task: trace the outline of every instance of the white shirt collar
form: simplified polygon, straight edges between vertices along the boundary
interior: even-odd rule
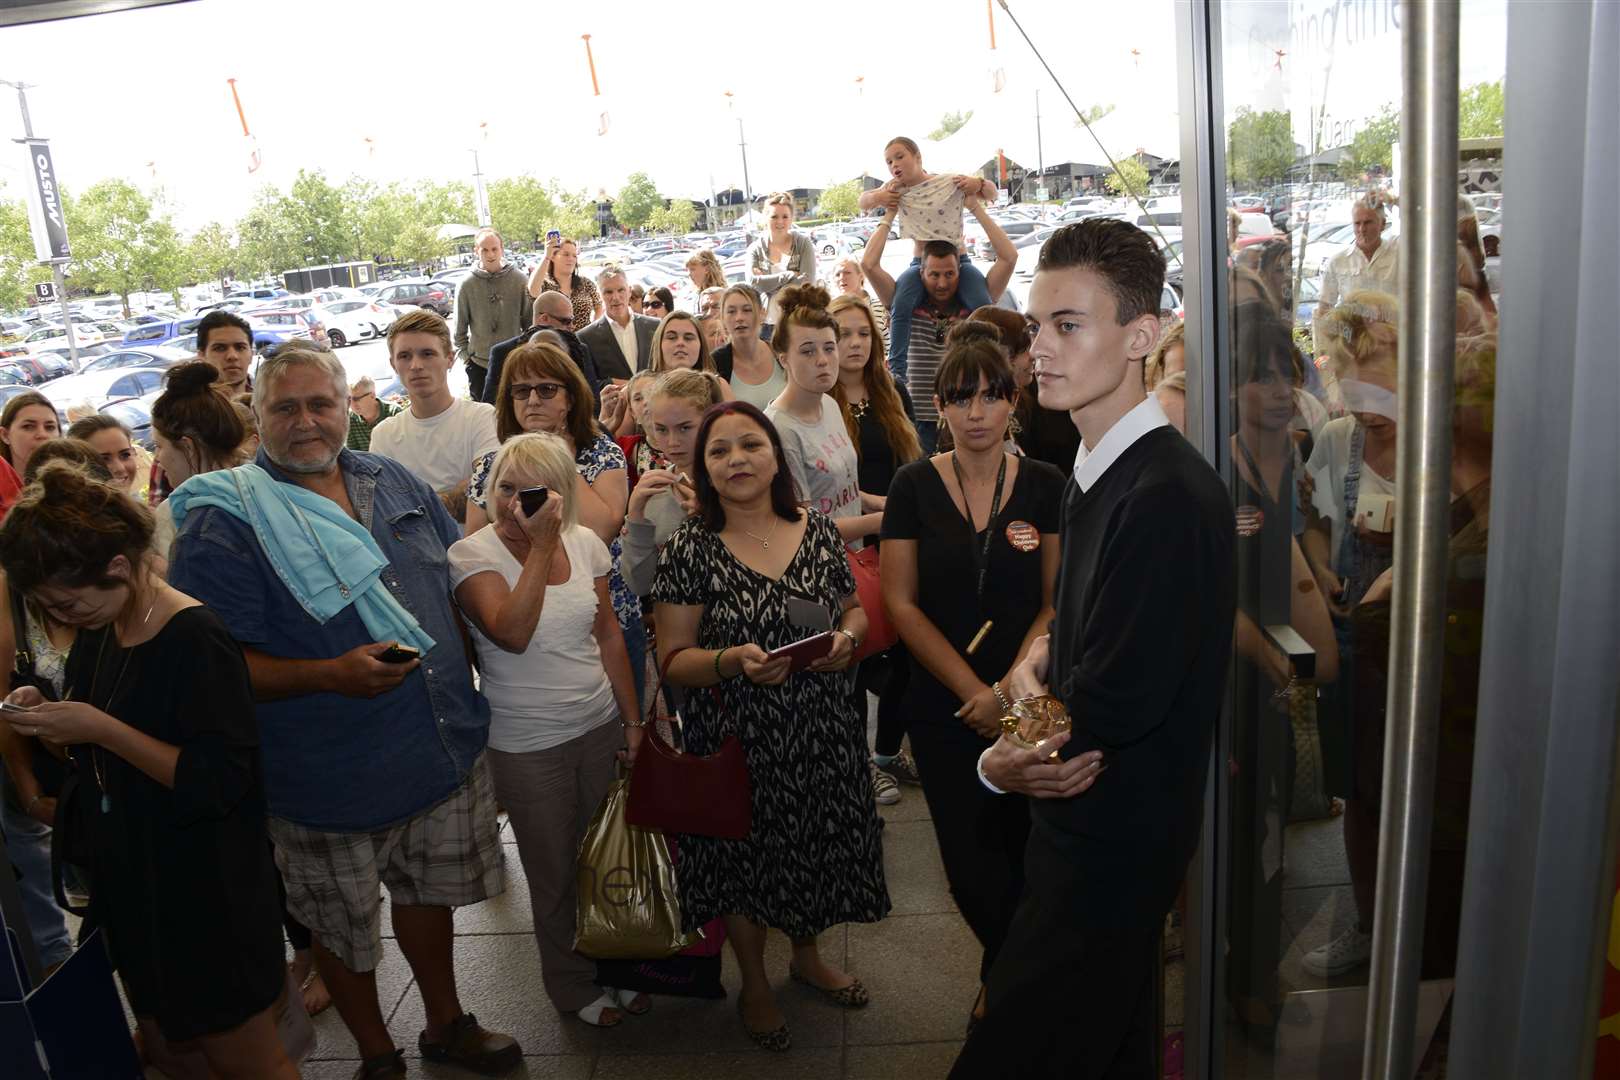
[[[1169,421],[1155,395],[1150,392],[1144,400],[1118,420],[1100,439],[1096,448],[1088,450],[1082,437],[1073,468],[1074,479],[1082,492],[1089,491],[1120,456],[1140,438],[1159,427],[1168,426]]]

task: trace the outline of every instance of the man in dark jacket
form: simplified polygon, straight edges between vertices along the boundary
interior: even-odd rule
[[[534,300],[534,326],[520,334],[496,344],[490,351],[488,374],[480,401],[495,403],[505,359],[513,349],[533,339],[542,331],[550,331],[559,337],[570,356],[579,367],[594,395],[598,393],[602,380],[589,347],[571,330],[572,306],[569,298],[560,292],[544,292]]]
[[[475,400],[482,399],[491,351],[495,344],[527,329],[531,324],[531,312],[526,279],[519,266],[505,263],[502,239],[494,230],[485,228],[478,233],[475,245],[478,264],[459,288],[456,299],[454,347],[458,356],[466,365],[470,395]]]

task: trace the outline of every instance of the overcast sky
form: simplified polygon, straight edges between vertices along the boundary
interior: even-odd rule
[[[698,6],[640,0],[569,5],[501,0],[195,0],[191,2],[0,31],[0,77],[38,84],[28,95],[36,133],[50,138],[59,174],[71,189],[114,175],[162,188],[181,227],[240,217],[262,183],[286,186],[301,168],[322,168],[336,182],[353,173],[379,180],[470,178],[475,147],[487,179],[528,172],[579,189],[616,191],[631,170],[646,170],[665,194],[697,198],[743,183],[736,119],[746,124],[750,184],[756,193],[789,186],[819,187],[866,172],[882,175],[882,144],[895,133],[922,139],[947,111],[975,109],[974,122],[954,139],[925,151],[925,164],[936,170],[970,169],[1003,148],[1023,164],[1103,160],[998,4],[992,53],[985,0],[824,0]],[[1119,3],[1013,0],[1012,6],[1079,107],[1114,103],[1118,110],[1098,128],[1112,152],[1178,156],[1174,0]],[[1233,78],[1228,102],[1292,108],[1301,115],[1311,81],[1288,65],[1268,83],[1266,34],[1283,36],[1328,0],[1262,0],[1236,16],[1255,70]],[[1335,109],[1353,119],[1398,96],[1398,34],[1365,40],[1329,90]],[[1501,0],[1465,4],[1465,67],[1501,75]],[[226,79],[234,77],[263,161],[254,174]],[[20,150],[0,158],[7,195],[20,196]],[[14,103],[0,93],[0,135],[22,134]],[[590,33],[601,96],[594,96],[582,34]],[[1043,119],[1036,149],[1036,89]]]

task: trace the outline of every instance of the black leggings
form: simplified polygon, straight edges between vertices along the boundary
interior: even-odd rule
[[[904,696],[909,682],[910,658],[903,645],[897,644],[883,653],[862,661],[857,674],[857,698],[860,715],[866,716],[865,697],[868,690],[878,696],[877,728],[873,752],[880,756],[891,757],[898,754],[910,720]]]

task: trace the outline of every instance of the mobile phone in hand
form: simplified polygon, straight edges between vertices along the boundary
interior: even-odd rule
[[[560,242],[561,238],[561,230],[553,229],[546,232],[546,240],[548,244]]]
[[[525,516],[531,517],[538,513],[546,501],[549,495],[548,489],[544,485],[520,490],[519,495],[520,505]]]
[[[13,713],[28,713],[33,711],[34,707],[28,707],[15,704],[9,701],[0,701],[0,712]]]
[[[385,663],[400,664],[420,659],[421,654],[419,649],[395,642],[389,648],[379,655],[378,659]]]

